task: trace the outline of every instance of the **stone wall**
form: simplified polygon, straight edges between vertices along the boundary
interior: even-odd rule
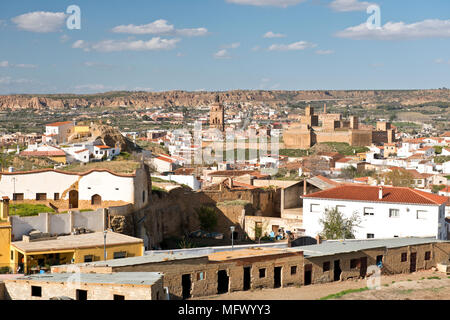
[[[55,282],[12,280],[5,280],[7,300],[48,300],[51,298],[65,296],[70,298],[76,301],[76,289],[87,290],[87,300],[113,300],[113,295],[120,295],[124,296],[126,300],[156,300],[157,294],[160,299],[164,299],[163,288],[163,279],[159,279],[153,286],[147,285],[112,284],[106,283],[100,284],[88,283],[84,283],[68,282]],[[31,297],[31,286],[40,286],[42,289],[42,297]]]

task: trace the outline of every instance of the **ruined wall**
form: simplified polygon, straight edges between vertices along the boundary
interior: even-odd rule
[[[372,143],[372,131],[366,130],[351,130],[351,136],[350,145],[355,146],[370,146]]]
[[[312,145],[312,136],[310,131],[306,129],[298,128],[295,128],[288,130],[283,133],[283,137],[284,147],[288,149],[309,149]]]

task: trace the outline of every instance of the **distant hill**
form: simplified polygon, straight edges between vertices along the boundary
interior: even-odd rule
[[[263,103],[274,106],[280,105],[293,104],[300,102],[336,100],[351,103],[363,103],[375,105],[382,103],[400,103],[404,105],[414,105],[431,102],[442,101],[450,101],[450,89],[434,89],[432,90],[359,90],[337,91],[333,90],[297,91],[284,91],[280,90],[270,91],[254,90],[250,91],[240,90],[216,92],[196,92],[178,91],[156,92],[129,92],[123,91],[84,95],[66,94],[44,95],[6,95],[0,96],[0,110],[11,109],[57,109],[75,107],[98,107],[121,106],[154,107],[180,106],[193,107],[207,106],[213,103],[218,93],[223,103]]]

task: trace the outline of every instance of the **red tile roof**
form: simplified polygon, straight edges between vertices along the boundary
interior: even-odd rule
[[[98,148],[101,149],[112,149],[112,147],[104,145],[95,145],[97,146],[93,146]]]
[[[359,201],[376,202],[401,203],[431,205],[441,205],[447,202],[447,197],[440,196],[410,188],[400,187],[389,187],[383,186],[383,198],[379,200],[379,186],[351,185],[344,185],[335,188],[322,191],[303,196],[305,198],[318,198],[325,199],[348,200]]]
[[[60,150],[58,151],[23,151],[18,155],[23,156],[29,156],[42,157],[46,157],[65,156],[66,155],[64,151]]]

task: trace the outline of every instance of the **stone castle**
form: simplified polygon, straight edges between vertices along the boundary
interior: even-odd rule
[[[354,146],[368,146],[373,143],[376,144],[391,143],[395,141],[395,129],[391,128],[390,122],[377,122],[376,130],[364,128],[360,128],[358,117],[352,116],[347,120],[343,120],[341,114],[331,114],[327,113],[325,104],[323,113],[318,115],[314,114],[314,107],[308,106],[305,111],[305,115],[300,117],[300,122],[284,132],[283,136],[285,148],[292,149],[307,149],[318,143],[329,142],[344,142]]]

